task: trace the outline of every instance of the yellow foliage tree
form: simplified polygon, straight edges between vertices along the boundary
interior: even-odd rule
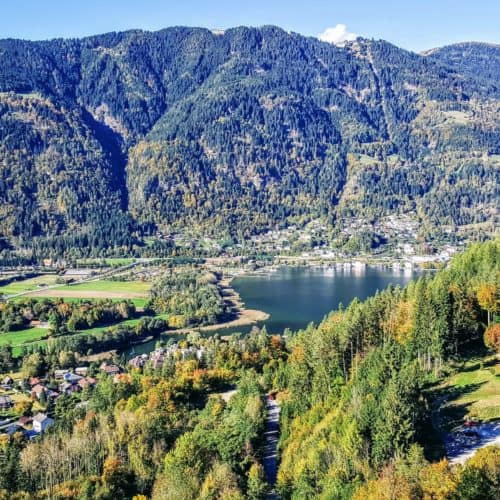
[[[476,295],[479,304],[481,308],[487,311],[488,317],[488,325],[490,325],[491,319],[492,314],[498,313],[500,305],[499,292],[498,287],[492,284],[488,283],[482,283],[478,288]]]

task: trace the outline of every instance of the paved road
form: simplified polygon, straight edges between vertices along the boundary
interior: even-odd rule
[[[468,429],[462,429],[457,432],[449,433],[445,436],[444,440],[447,452],[447,456],[451,464],[463,464],[477,452],[481,448],[491,445],[500,445],[500,423],[485,423]]]
[[[279,437],[279,420],[280,408],[278,403],[273,399],[268,396],[266,404],[267,414],[265,428],[265,441],[263,457],[263,466],[269,483],[272,489],[276,482],[278,466],[277,455],[277,445]],[[273,492],[268,496],[271,498],[277,498]]]

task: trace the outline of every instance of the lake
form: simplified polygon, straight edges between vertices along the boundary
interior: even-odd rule
[[[287,328],[294,330],[305,328],[310,322],[319,323],[327,313],[338,307],[340,303],[347,305],[356,297],[362,300],[373,294],[378,290],[382,290],[391,284],[403,286],[419,274],[408,270],[397,270],[375,267],[281,267],[272,272],[237,276],[231,284],[240,295],[247,308],[261,310],[270,314],[270,318],[258,325],[265,326],[269,333],[282,333]],[[237,332],[248,333],[253,326],[238,327],[222,329],[216,332],[210,332],[210,335],[218,334],[225,335]],[[138,354],[151,351],[156,344],[156,340],[135,347],[134,352]]]
[[[398,270],[370,267],[337,268],[333,267],[282,267],[275,271],[267,274],[245,275],[235,278],[231,284],[240,295],[247,308],[261,310],[270,314],[270,318],[264,322],[269,333],[281,333],[287,328],[294,330],[306,327],[311,321],[317,323],[328,313],[342,304],[347,305],[356,297],[362,300],[391,284],[403,286],[417,274],[407,270]]]

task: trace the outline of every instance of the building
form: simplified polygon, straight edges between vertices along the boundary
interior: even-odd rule
[[[54,424],[54,420],[46,415],[47,414],[39,413],[33,417],[33,430],[38,434],[43,434],[48,428]]]
[[[33,418],[28,416],[22,416],[18,419],[17,424],[25,428],[31,425],[33,421]]]
[[[83,389],[86,387],[93,387],[97,384],[97,380],[95,378],[89,377],[85,377],[87,378],[82,378],[82,379],[77,382],[79,383],[77,383],[80,388]]]
[[[42,392],[43,393],[47,396],[49,391],[45,386],[39,383],[38,383],[31,388],[31,396],[39,400],[42,396]]]
[[[64,382],[59,385],[59,392],[62,394],[71,394],[77,392],[78,392],[82,389],[78,383],[73,384],[69,382]]]
[[[120,373],[121,372],[121,368],[119,366],[115,365],[109,365],[105,363],[100,364],[100,370],[110,376],[114,376]]]
[[[83,377],[75,373],[73,373],[69,372],[69,373],[64,374],[63,378],[65,382],[72,384],[77,384]]]
[[[60,380],[63,379],[66,374],[69,373],[69,370],[65,369],[58,369],[54,371],[54,377],[56,380]]]
[[[8,395],[3,395],[5,396],[0,396],[0,410],[7,410],[11,408],[14,404],[10,396]]]

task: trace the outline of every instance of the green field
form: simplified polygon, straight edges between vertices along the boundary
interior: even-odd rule
[[[148,316],[139,316],[141,317],[126,320],[116,323],[103,326],[96,327],[77,331],[76,334],[84,334],[89,335],[103,332],[103,331],[116,326],[134,326],[140,322],[144,318]]]
[[[136,281],[124,281],[102,280],[91,281],[72,285],[61,285],[56,288],[45,289],[39,284],[54,285],[57,276],[53,275],[44,275],[39,277],[12,283],[0,288],[0,293],[7,295],[18,294],[24,292],[33,292],[28,294],[12,298],[17,301],[27,297],[34,298],[54,298],[58,297],[63,298],[69,301],[75,301],[81,299],[111,299],[115,300],[126,299],[133,299],[136,307],[143,307],[147,299],[151,284],[150,282]]]
[[[38,340],[42,338],[48,334],[48,329],[34,327],[32,328],[4,333],[0,333],[0,345],[10,344],[15,347],[25,343],[34,341]]]
[[[10,295],[20,293],[27,291],[33,291],[42,290],[43,287],[38,286],[42,284],[49,285],[54,285],[58,276],[54,274],[47,274],[36,277],[20,281],[14,281],[9,284],[4,286],[0,286],[0,294]]]
[[[42,345],[48,340],[43,338],[49,333],[49,330],[45,328],[38,328],[35,327],[31,328],[0,334],[0,345],[11,344],[13,348],[13,352],[14,356],[20,356],[22,345]],[[107,329],[118,326],[134,326],[139,323],[142,319],[149,316],[142,315],[138,317],[126,320],[115,323],[82,330],[77,330],[72,336],[100,334]],[[157,318],[166,319],[168,315],[162,314],[154,316]]]
[[[447,431],[463,423],[464,417],[475,417],[482,421],[496,420],[500,418],[500,361],[493,356],[469,361],[456,373],[449,377],[437,390],[443,399],[443,403],[440,412],[440,427]]]
[[[132,293],[139,293],[147,295],[151,286],[151,283],[138,281],[122,281],[101,280],[97,281],[94,281],[82,283],[74,285],[66,285],[54,290],[63,290],[67,289],[92,292],[93,291],[117,293],[123,294]]]

